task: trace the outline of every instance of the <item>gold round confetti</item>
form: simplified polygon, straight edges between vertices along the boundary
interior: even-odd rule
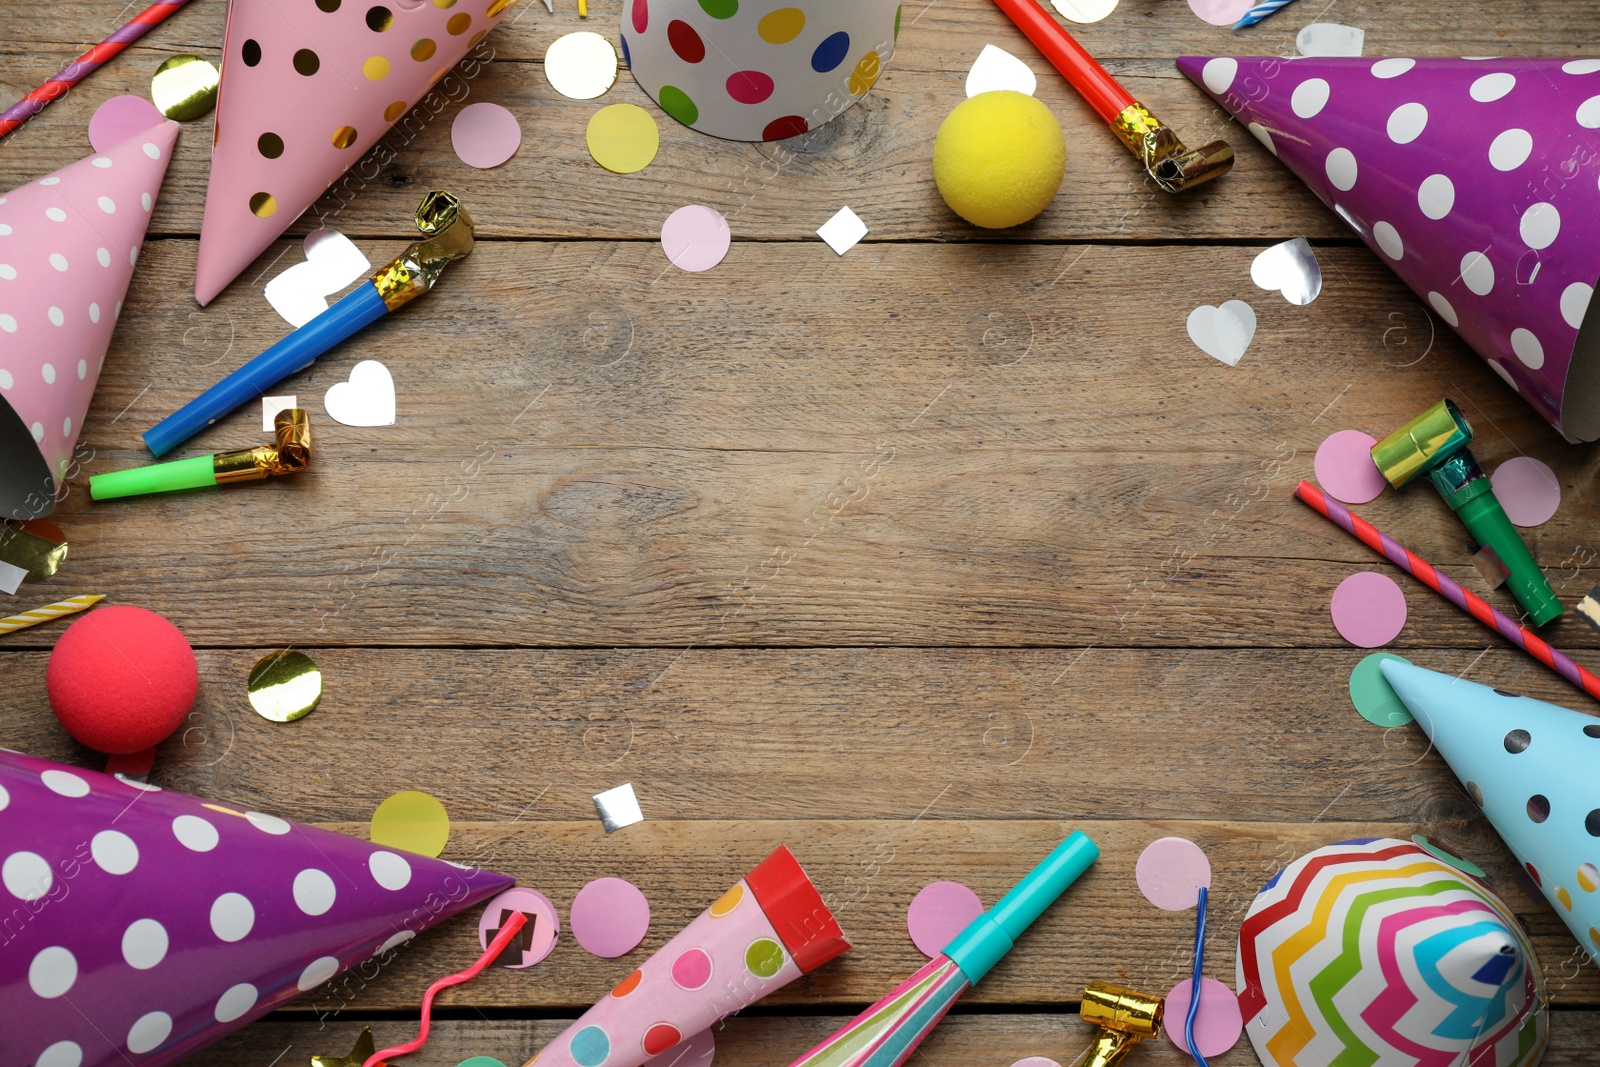
[[[431,58],[436,53],[436,43],[430,38],[421,38],[413,44],[410,51],[411,56],[415,61],[424,62]]]
[[[363,64],[362,69],[365,76],[368,80],[377,81],[384,79],[388,74],[390,69],[390,62],[385,56],[371,56]]]
[[[257,192],[251,196],[249,201],[250,211],[260,218],[267,218],[272,216],[277,208],[275,197],[265,192]]]
[[[181,121],[189,121],[207,114],[215,105],[220,78],[216,67],[201,57],[189,55],[168,57],[157,69],[151,80],[151,98],[156,107],[166,118]]]
[[[294,55],[292,63],[297,73],[308,77],[316,74],[320,67],[320,60],[316,53],[309,49],[299,49]]]
[[[394,19],[393,13],[389,8],[379,5],[368,9],[365,16],[365,21],[369,28],[375,32],[384,32],[392,26]]]
[[[487,17],[492,18],[497,16],[514,4],[518,0],[493,0],[486,12]]]
[[[471,15],[465,12],[461,12],[451,16],[446,25],[447,31],[451,36],[458,36],[466,31],[471,24]]]
[[[407,105],[405,101],[395,101],[388,106],[384,112],[384,116],[385,120],[392,123],[407,111]]]
[[[316,6],[325,13],[332,13],[337,11],[341,4],[341,0],[316,0]]]
[[[443,804],[430,794],[418,791],[404,791],[389,797],[378,806],[372,817],[369,838],[374,843],[436,858],[443,851],[449,836],[449,819]]]
[[[440,9],[447,9],[453,7],[458,0],[433,0],[434,6]]]
[[[356,129],[347,125],[338,128],[332,135],[332,145],[338,149],[347,149],[355,143],[358,135]]]
[[[270,159],[275,159],[282,155],[284,148],[284,144],[280,136],[271,132],[267,132],[260,135],[258,139],[258,150],[263,157]]]
[[[303,653],[291,649],[271,653],[259,660],[252,669],[247,680],[248,699],[254,710],[264,718],[274,722],[293,722],[308,715],[317,707],[322,695],[322,680],[320,671],[313,660]]]

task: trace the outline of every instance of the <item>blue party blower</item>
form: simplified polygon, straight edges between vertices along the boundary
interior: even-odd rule
[[[362,285],[142,435],[151,453],[160,457],[242,405],[259,396],[290,375],[305,368],[326,351],[434,287],[445,266],[468,255],[474,247],[473,222],[456,197],[446,192],[432,191],[425,196],[416,212],[416,225],[425,238],[414,243]]]

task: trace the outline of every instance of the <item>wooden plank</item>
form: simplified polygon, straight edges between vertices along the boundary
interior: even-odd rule
[[[971,1014],[957,1006],[922,1046],[914,1062],[932,1065],[969,1064],[999,1067],[1025,1057],[1044,1056],[1064,1064],[1074,1064],[1090,1044],[1092,1029],[1075,1015],[1058,1010],[1033,1014]],[[364,1022],[361,1012],[351,1012],[322,1021],[291,1021],[279,1016],[257,1023],[184,1062],[186,1067],[259,1067],[282,1051],[284,1064],[301,1064],[310,1053],[346,1054]],[[489,1055],[515,1067],[560,1033],[567,1020],[510,1020],[454,1019],[435,1022],[428,1046],[403,1061],[410,1067],[451,1067],[472,1055]],[[716,1031],[716,1062],[723,1067],[783,1067],[850,1018],[845,1015],[786,1017],[762,1016],[759,1011],[732,1017]],[[1593,1062],[1593,1049],[1600,1044],[1600,1012],[1558,1011],[1552,1016],[1549,1045],[1542,1067],[1585,1067]],[[1142,1043],[1134,1054],[1145,1067],[1184,1067],[1193,1062],[1163,1038]],[[386,1018],[371,1022],[379,1042],[408,1039],[415,1029],[411,1021]],[[1258,1062],[1245,1039],[1227,1054],[1208,1059],[1216,1067],[1245,1067]]]
[[[1018,248],[990,245],[893,245],[838,259],[822,245],[740,245],[720,270],[692,276],[667,269],[658,247],[639,243],[486,244],[427,298],[281,385],[311,407],[319,447],[314,469],[295,478],[215,491],[89,506],[85,475],[150,462],[137,435],[285,330],[257,294],[237,288],[202,314],[182,295],[194,242],[161,241],[148,250],[83,435],[82,463],[56,516],[75,542],[68,569],[50,591],[102,592],[170,614],[200,645],[319,644],[535,645],[872,644],[1330,646],[1326,597],[1351,570],[1388,566],[1288,496],[1327,433],[1351,425],[1382,434],[1448,393],[1479,428],[1477,454],[1488,468],[1516,453],[1549,458],[1568,493],[1560,516],[1525,536],[1569,605],[1598,581],[1588,453],[1569,448],[1363,249],[1323,250],[1328,289],[1307,309],[1253,289],[1246,279],[1253,248]],[[1425,485],[1363,507],[1363,513],[1476,590],[1464,529]],[[1261,323],[1245,362],[1231,370],[1194,349],[1183,329],[1196,278],[1212,301],[1250,294]],[[319,399],[360,357],[385,359],[399,384],[398,426],[357,430],[330,423]],[[1400,644],[1483,648],[1496,640],[1451,607],[1412,585],[1413,624]],[[243,411],[191,441],[193,450],[235,449],[263,439],[255,411]],[[1570,618],[1548,629],[1555,644],[1593,649],[1600,637]],[[8,638],[14,646],[48,647],[49,630]],[[370,242],[374,260],[398,246]]]
[[[1341,223],[1171,65],[1171,56],[1214,53],[1291,54],[1299,17],[1275,19],[1248,34],[1234,35],[1202,23],[1183,4],[1161,0],[1129,0],[1104,24],[1072,28],[1135,92],[1191,143],[1225,135],[1241,153],[1236,174],[1187,198],[1171,198],[1145,187],[1126,153],[1030,45],[987,0],[947,0],[908,4],[898,53],[870,96],[819,132],[780,146],[739,145],[695,134],[662,115],[625,73],[604,102],[629,101],[652,108],[663,132],[661,153],[643,175],[615,176],[591,163],[582,132],[597,103],[561,99],[542,77],[541,55],[557,34],[581,27],[569,10],[552,19],[533,1],[485,42],[494,61],[469,63],[431,107],[416,113],[293,230],[299,234],[322,223],[361,235],[402,233],[421,189],[439,185],[465,195],[484,233],[497,236],[654,238],[665,215],[682,203],[705,203],[728,214],[739,240],[805,240],[840,204],[851,203],[873,229],[868,241],[993,239],[957,219],[939,200],[931,175],[931,142],[943,117],[962,99],[964,74],[982,45],[992,40],[1028,61],[1040,76],[1039,95],[1062,121],[1071,147],[1063,193],[1039,221],[1001,239],[1031,241],[1349,237]],[[1453,11],[1450,44],[1441,49],[1436,5],[1416,0],[1344,4],[1338,16],[1369,30],[1368,50],[1390,54],[1575,54],[1569,28],[1600,18],[1600,0],[1494,0]],[[148,93],[148,76],[163,56],[181,50],[214,57],[222,38],[223,3],[195,3],[8,140],[0,161],[0,189],[64,165],[87,151],[83,131],[97,104],[120,92]],[[79,52],[82,40],[116,24],[121,8],[110,0],[53,4],[47,13],[12,4],[0,9],[0,41],[29,41],[29,47],[5,66],[8,95],[18,96]],[[493,171],[472,171],[457,160],[448,143],[448,123],[466,99],[506,103],[522,117],[528,139],[515,160]],[[152,225],[159,234],[198,232],[212,132],[209,118],[188,126]],[[599,4],[585,28],[615,28],[617,7]]]
[[[397,788],[430,790],[463,822],[592,819],[591,795],[632,780],[651,819],[911,819],[936,799],[927,817],[943,819],[1197,818],[1292,824],[1332,819],[1446,826],[1465,855],[1500,850],[1476,809],[1417,728],[1386,730],[1367,725],[1349,706],[1345,684],[1362,651],[1094,650],[626,650],[546,652],[399,650],[312,650],[326,681],[324,704],[309,718],[288,727],[259,719],[245,701],[244,678],[264,649],[201,652],[201,696],[187,724],[161,747],[156,783],[169,788],[308,821],[359,822]],[[43,653],[0,654],[0,692],[6,695],[0,745],[92,768],[97,758],[70,741],[47,709]],[[1594,705],[1519,653],[1478,650],[1412,653],[1414,662],[1588,710]]]

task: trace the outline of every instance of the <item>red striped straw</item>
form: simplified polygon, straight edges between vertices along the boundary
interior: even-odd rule
[[[1330,498],[1310,483],[1302,480],[1294,493],[1299,499],[1489,628],[1528,653],[1532,657],[1593,697],[1600,700],[1600,678],[1552,647],[1534,632],[1505,615],[1481,598],[1465,589],[1424,560]]]
[[[129,45],[186,4],[190,0],[158,0],[149,7],[12,106],[0,114],[0,137],[9,134]]]

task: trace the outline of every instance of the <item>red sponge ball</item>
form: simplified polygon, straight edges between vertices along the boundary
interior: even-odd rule
[[[128,754],[155,747],[178,727],[192,707],[198,689],[198,670],[193,650],[179,629],[159,614],[132,606],[99,607],[74,622],[60,637],[47,664],[46,683],[51,706],[67,732],[84,745],[108,754]]]

